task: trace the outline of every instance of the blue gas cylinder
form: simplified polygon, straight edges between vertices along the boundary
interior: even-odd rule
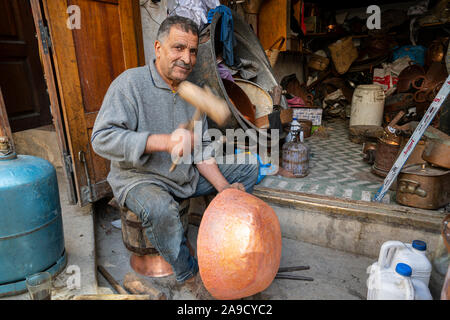
[[[40,158],[32,156],[14,154],[13,157],[4,158],[0,157],[0,296],[14,295],[26,291],[25,278],[30,275],[38,272],[47,271],[54,275],[60,272],[66,266],[67,258],[65,251],[62,219],[56,171],[50,162]]]

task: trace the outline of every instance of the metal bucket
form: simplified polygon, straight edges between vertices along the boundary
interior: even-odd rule
[[[400,149],[400,145],[392,141],[385,140],[380,138],[377,143],[376,153],[375,158],[375,162],[372,168],[372,172],[377,175],[382,177],[386,177],[396,160],[398,153]]]
[[[230,122],[220,129],[232,128],[233,129],[241,127],[243,130],[254,129],[260,134],[267,135],[270,139],[270,134],[265,133],[244,117],[232,103],[217,69],[216,60],[216,42],[220,38],[221,22],[221,15],[216,12],[210,25],[201,32],[196,64],[188,79],[200,85],[208,85],[214,93],[223,98],[227,103],[233,116],[231,117]],[[234,33],[236,40],[236,45],[233,52],[239,57],[257,62],[259,66],[259,71],[256,77],[250,80],[267,92],[278,85],[266,55],[262,47],[258,38],[248,24],[237,13],[232,10],[232,14],[234,26]],[[284,96],[282,96],[281,105],[282,109],[288,109],[288,105]],[[209,118],[208,118],[209,126],[213,128],[221,128]]]

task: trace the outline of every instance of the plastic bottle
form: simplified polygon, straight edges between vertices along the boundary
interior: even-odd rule
[[[378,262],[374,262],[366,271],[370,274],[368,279],[366,283],[369,290],[368,293],[368,300],[370,295],[373,299],[375,285],[374,284],[375,279],[379,278],[381,273],[393,273],[396,271],[391,268],[386,268],[382,270],[378,267]],[[414,300],[433,300],[431,293],[428,287],[421,280],[410,278],[414,289]]]
[[[367,281],[368,292],[367,296],[367,300],[414,300],[415,296],[415,292],[411,278],[412,270],[410,266],[403,263],[397,264],[394,273],[391,268],[381,269],[371,275]]]
[[[307,176],[309,172],[309,159],[310,153],[309,148],[303,141],[303,131],[293,131],[293,140],[284,144],[282,148],[282,167],[286,170],[291,173],[296,177],[299,178]]]
[[[285,142],[289,142],[293,141],[294,137],[294,133],[297,131],[300,131],[301,127],[301,125],[297,120],[297,118],[293,118],[293,120],[290,125],[290,131],[287,136],[285,140]]]
[[[426,255],[426,249],[427,247],[425,242],[420,240],[415,240],[410,244],[397,241],[388,241],[383,244],[381,248],[378,263],[380,269],[392,267],[392,268],[399,263],[405,263],[412,267],[412,279],[420,280],[428,287],[431,274],[432,266]]]
[[[433,300],[431,293],[429,289],[421,280],[411,278],[415,293],[414,296],[414,300]]]

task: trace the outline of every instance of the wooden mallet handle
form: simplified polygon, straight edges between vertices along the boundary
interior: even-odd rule
[[[194,127],[195,121],[197,121],[201,119],[202,113],[199,109],[197,109],[194,114],[192,118],[186,127],[187,130],[192,131]],[[177,157],[175,161],[173,163],[169,171],[169,172],[173,172],[181,159],[181,158],[178,154]]]
[[[202,88],[188,81],[184,81],[180,84],[177,92],[183,99],[196,108],[196,111],[193,117],[188,124],[186,129],[192,131],[194,126],[195,121],[199,121],[203,113],[204,113],[211,119],[219,125],[224,125],[231,114],[227,104],[225,100],[215,95],[208,86]],[[181,158],[178,155],[170,169],[170,173],[175,169]]]

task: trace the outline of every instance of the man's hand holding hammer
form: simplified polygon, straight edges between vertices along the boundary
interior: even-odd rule
[[[196,137],[192,131],[185,129],[186,125],[183,125],[170,134],[157,134],[148,136],[145,152],[148,154],[152,152],[167,152],[171,154],[178,154],[181,158],[183,155],[183,150],[187,150],[191,151],[193,150]],[[246,191],[244,185],[240,183],[229,184],[218,169],[217,165],[214,159],[210,159],[197,164],[200,173],[207,178],[219,193],[224,190],[230,188],[234,188],[242,191]]]
[[[187,150],[192,151],[194,147],[195,140],[194,139],[194,133],[191,131],[186,129],[184,124],[170,134],[158,134],[150,135],[147,140],[145,151],[146,154],[149,154],[153,152],[165,152],[183,157],[183,150]]]

